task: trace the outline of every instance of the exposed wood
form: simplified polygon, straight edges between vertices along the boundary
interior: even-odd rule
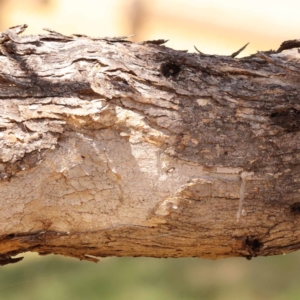
[[[43,254],[54,253],[96,261],[95,256],[138,256],[171,257],[193,256],[213,259],[233,256],[252,257],[287,253],[300,249],[300,56],[297,43],[287,42],[277,51],[261,52],[243,59],[177,51],[161,45],[165,40],[133,43],[123,38],[90,38],[82,35],[66,36],[50,30],[46,35],[32,36],[18,36],[27,26],[17,26],[0,34],[0,178],[1,203],[0,220],[0,264],[15,262],[12,256],[29,250]]]

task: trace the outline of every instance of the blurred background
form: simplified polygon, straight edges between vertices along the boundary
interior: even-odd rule
[[[35,254],[27,254],[22,262],[0,268],[0,300],[22,300],[27,299],[36,300],[119,299],[165,300],[190,299],[254,300],[267,299],[300,299],[300,252],[284,256],[257,258],[250,261],[240,258],[212,261],[192,258],[176,259],[130,258],[107,258],[96,264],[58,256],[40,257]],[[141,41],[149,39],[169,39],[167,46],[180,50],[195,52],[194,45],[203,53],[229,55],[250,41],[250,44],[242,54],[247,55],[264,50],[277,49],[284,40],[300,38],[300,1],[287,0],[283,1],[193,0],[83,0],[0,0],[0,30],[19,24],[29,24],[26,34],[40,34],[45,26],[64,34],[81,33],[96,37],[110,37],[135,34],[134,41]]]
[[[151,39],[169,39],[167,46],[180,50],[187,50],[194,51],[194,44],[199,50],[212,54],[230,54],[249,42],[251,42],[242,55],[248,55],[260,51],[279,48],[280,43],[285,40],[299,38],[300,19],[299,15],[300,7],[300,1],[290,0],[281,1],[261,0],[242,1],[236,0],[106,0],[99,1],[94,0],[0,0],[0,31],[4,30],[9,27],[25,23],[29,25],[26,34],[42,33],[42,29],[47,27],[65,34],[82,33],[97,37],[130,35],[135,34],[133,40],[140,41]]]
[[[90,262],[79,261],[69,258],[54,256],[42,257],[35,254],[27,254],[24,260],[14,265],[8,265],[0,268],[0,300],[92,300],[229,300],[300,300],[299,270],[300,260],[299,252],[284,256],[264,257],[253,258],[250,262],[244,258],[234,258],[214,261],[195,258],[165,259],[143,258],[104,258],[97,264]]]

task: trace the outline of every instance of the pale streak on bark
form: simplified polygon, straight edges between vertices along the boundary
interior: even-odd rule
[[[237,220],[238,222],[240,218],[243,213],[243,204],[245,196],[245,187],[247,178],[253,175],[255,173],[251,172],[242,172],[240,176],[241,178],[240,196],[239,205],[237,215]]]

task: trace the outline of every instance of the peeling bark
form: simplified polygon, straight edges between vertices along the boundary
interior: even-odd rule
[[[65,36],[51,30],[48,34],[35,36],[18,36],[27,26],[16,26],[0,34],[0,180],[1,201],[0,224],[0,265],[17,262],[12,256],[27,251],[34,251],[43,254],[55,253],[94,261],[104,256],[200,257],[212,259],[239,256],[248,258],[286,253],[300,249],[300,61],[299,40],[284,42],[278,51],[261,52],[241,59],[224,56],[185,53],[162,46],[164,40],[132,43],[123,38],[92,38],[81,35]]]

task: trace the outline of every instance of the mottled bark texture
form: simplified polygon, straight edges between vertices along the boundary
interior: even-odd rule
[[[136,256],[173,257],[192,256],[212,259],[239,256],[248,258],[286,253],[300,249],[300,67],[299,40],[285,42],[278,51],[260,52],[252,56],[239,59],[228,56],[207,55],[174,50],[163,46],[164,40],[132,43],[123,38],[91,38],[81,35],[65,36],[50,30],[48,34],[36,36],[18,36],[27,26],[18,26],[0,34],[0,162],[1,191],[0,232],[0,264],[18,261],[11,257],[21,252],[34,251],[43,254],[53,253],[96,261],[95,256]]]

